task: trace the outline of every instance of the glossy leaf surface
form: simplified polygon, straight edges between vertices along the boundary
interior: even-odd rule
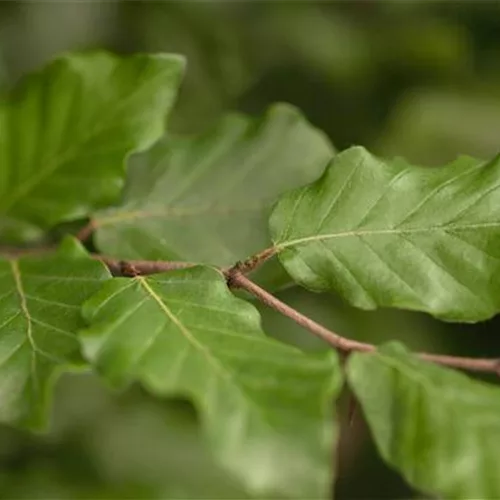
[[[309,356],[294,348],[267,338],[261,330],[259,314],[252,305],[233,296],[227,288],[224,278],[211,268],[197,267],[157,275],[153,277],[117,278],[107,283],[84,306],[84,316],[91,326],[82,333],[84,352],[93,365],[113,384],[120,387],[136,380],[140,381],[155,394],[167,396],[178,395],[189,397],[198,409],[210,445],[222,464],[244,482],[252,493],[261,495],[278,493],[297,498],[318,498],[327,496],[330,483],[332,445],[336,433],[332,412],[333,399],[340,389],[340,371],[333,352]]]
[[[316,291],[335,290],[354,305],[365,309],[386,306],[426,311],[442,319],[458,321],[477,321],[492,317],[500,308],[500,159],[483,163],[465,156],[444,167],[431,169],[411,166],[401,159],[382,161],[360,147],[354,147],[336,156],[321,179],[310,185],[291,192],[282,197],[271,217],[271,232],[282,263],[297,282]]]
[[[220,265],[231,265],[270,244],[266,222],[271,206],[279,195],[290,189],[318,178],[332,154],[332,148],[324,134],[312,127],[295,109],[287,105],[276,105],[269,110],[265,116],[256,121],[237,114],[227,116],[209,133],[193,138],[168,138],[143,155],[135,159],[131,167],[128,185],[122,206],[94,214],[94,224],[97,229],[96,242],[102,252],[124,258],[149,259],[178,259]]]
[[[28,238],[34,233],[33,227],[47,227],[59,222],[86,216],[92,210],[117,201],[125,176],[124,160],[131,152],[145,149],[158,139],[163,132],[166,116],[173,103],[183,70],[183,59],[177,56],[159,55],[138,55],[122,59],[104,52],[65,55],[50,63],[42,70],[24,79],[0,106],[0,235],[14,240]]]
[[[0,259],[0,421],[6,423],[18,423],[32,427],[39,427],[44,423],[50,383],[56,373],[70,366],[79,365],[83,363],[76,334],[83,325],[80,312],[82,303],[98,289],[103,280],[109,278],[109,273],[102,264],[89,258],[84,250],[72,241],[66,241],[56,255],[13,259]]]

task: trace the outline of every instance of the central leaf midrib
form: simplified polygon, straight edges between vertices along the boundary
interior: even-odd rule
[[[30,176],[29,180],[19,185],[17,189],[12,190],[11,196],[5,198],[3,203],[0,203],[0,207],[3,213],[8,213],[9,211],[20,199],[39,185],[43,183],[46,178],[55,172],[73,156],[76,156],[76,152],[84,146],[88,141],[92,139],[94,135],[100,133],[101,130],[89,135],[89,136],[79,143],[70,147],[64,152],[58,155],[50,161],[47,162],[47,168],[39,168],[39,173]]]
[[[113,121],[115,115],[120,112],[131,100],[135,98],[137,93],[144,92],[144,88],[136,89],[134,93],[118,105],[113,111],[111,116],[107,115],[108,120],[88,134],[76,144],[68,147],[64,152],[57,154],[51,161],[47,161],[47,167],[39,169],[39,175],[32,175],[28,181],[20,185],[17,190],[12,190],[11,196],[6,198],[7,202],[0,203],[0,209],[6,214],[15,205],[18,200],[44,181],[48,176],[56,171],[77,151],[86,145],[89,141],[93,140],[96,136],[105,132]],[[163,71],[149,81],[145,87],[149,88],[163,76]]]
[[[232,383],[231,385],[235,386],[238,393],[249,406],[253,406],[261,421],[267,425],[275,431],[277,431],[274,427],[263,414],[263,410],[259,405],[255,403],[252,397],[244,397],[245,392],[239,384],[235,384],[235,379],[233,374],[224,367],[217,358],[215,358],[207,348],[201,344],[169,308],[158,294],[154,291],[145,278],[139,276],[137,278],[148,294],[153,298],[160,308],[178,328],[189,342],[204,355],[207,360],[214,368],[218,372],[228,381]]]
[[[10,260],[10,264],[15,286],[19,300],[21,311],[26,320],[26,340],[28,340],[31,347],[30,357],[31,369],[30,377],[34,393],[37,395],[40,393],[39,382],[37,376],[37,364],[36,353],[38,353],[38,349],[33,338],[32,323],[31,315],[28,308],[20,271],[18,260],[13,259]]]
[[[305,243],[339,238],[343,238],[364,236],[387,235],[399,234],[430,233],[438,231],[446,231],[476,229],[482,229],[496,227],[500,227],[500,221],[496,222],[477,223],[457,225],[446,225],[432,226],[420,228],[405,228],[401,229],[395,228],[358,230],[346,231],[335,233],[330,233],[314,235],[304,237],[282,242],[276,242],[276,249],[282,249]]]
[[[157,209],[141,210],[118,212],[116,214],[103,217],[97,217],[93,219],[93,227],[102,227],[119,224],[131,220],[145,218],[165,218],[188,217],[205,214],[210,215],[228,215],[234,213],[257,211],[266,206],[264,202],[263,204],[238,207],[222,206],[217,206],[210,204],[188,207],[164,207]]]

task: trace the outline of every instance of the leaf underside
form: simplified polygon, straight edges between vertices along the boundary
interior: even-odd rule
[[[3,239],[20,240],[34,235],[34,227],[46,228],[62,221],[84,217],[92,210],[116,202],[124,183],[126,158],[131,152],[145,149],[160,137],[164,129],[165,118],[173,103],[183,70],[183,59],[177,56],[157,55],[137,55],[122,59],[104,52],[65,55],[53,61],[42,70],[26,78],[0,106],[0,235]]]
[[[500,462],[498,458],[500,438],[500,390],[496,387],[472,380],[461,373],[419,360],[399,345],[388,345],[371,354],[353,354],[349,362],[347,372],[349,382],[362,408],[380,453],[385,460],[396,469],[416,488],[441,498],[463,499],[500,497]]]
[[[261,495],[276,492],[298,498],[317,498],[326,496],[330,484],[332,444],[336,435],[331,402],[340,388],[340,375],[336,358],[332,352],[316,356],[309,356],[291,347],[266,338],[260,327],[260,317],[253,306],[233,296],[227,288],[224,278],[215,270],[203,266],[156,275],[152,277],[117,278],[105,283],[101,290],[84,305],[84,316],[91,326],[81,334],[85,355],[113,385],[122,386],[134,380],[141,382],[157,395],[180,395],[190,397],[200,412],[201,420],[212,449],[223,465],[244,481],[249,490]]]
[[[47,257],[28,257],[20,259],[0,259],[0,366],[0,421],[4,423],[19,423],[26,426],[38,428],[44,424],[50,382],[56,374],[65,368],[83,364],[76,332],[84,325],[80,312],[81,304],[98,289],[103,280],[108,278],[109,274],[102,264],[89,258],[84,250],[74,243],[68,240],[57,254]]]
[[[272,204],[278,196],[287,190],[312,181],[320,175],[332,154],[332,148],[324,134],[311,126],[294,107],[282,104],[273,106],[260,120],[251,120],[236,114],[227,116],[210,132],[194,138],[168,138],[158,144],[150,151],[133,159],[129,173],[129,180],[122,206],[95,213],[93,220],[96,228],[96,244],[101,251],[107,254],[130,259],[175,259],[218,265],[230,265],[270,245],[266,221]]]
[[[385,306],[425,311],[445,320],[472,322],[486,319],[494,315],[500,307],[500,158],[484,163],[464,156],[444,167],[431,169],[411,166],[401,159],[386,161],[378,159],[360,147],[354,147],[336,156],[320,180],[306,187],[295,190],[282,197],[273,212],[270,222],[272,236],[282,263],[295,281],[315,291],[335,290],[354,305],[366,309]]]

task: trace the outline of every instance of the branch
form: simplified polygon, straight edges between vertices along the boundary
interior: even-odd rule
[[[95,228],[94,221],[90,220],[75,236],[79,241],[83,243],[84,242],[91,236]]]
[[[191,267],[197,265],[197,263],[182,261],[169,261],[129,260],[122,260],[97,254],[91,254],[92,258],[101,261],[107,265],[114,274],[121,274],[130,275],[134,272],[144,275]],[[275,255],[276,251],[276,247],[270,247],[259,253],[226,269],[218,269],[223,273],[226,278],[232,275],[237,271],[242,274],[249,273]],[[88,237],[90,227],[91,223],[78,234],[79,239]],[[86,231],[89,231],[87,235]]]
[[[100,261],[107,265],[113,274],[118,274],[128,276],[139,274],[145,275],[192,267],[197,264],[183,261],[158,261],[136,260],[122,260],[97,254],[91,254],[92,258]]]
[[[236,270],[229,275],[229,286],[240,288],[247,291],[265,304],[291,319],[312,333],[337,349],[347,352],[354,351],[372,351],[376,348],[372,345],[359,342],[345,338],[337,334],[292,308],[275,297],[244,276],[240,271]]]
[[[277,247],[270,247],[250,257],[244,261],[239,262],[232,267],[229,271],[235,270],[239,270],[242,274],[246,274],[254,270],[276,254],[277,252]]]
[[[289,306],[247,278],[244,274],[253,270],[258,266],[276,254],[277,248],[271,247],[246,260],[226,269],[218,269],[226,278],[229,287],[244,289],[265,304],[291,319],[345,355],[355,351],[362,352],[372,352],[376,350],[376,345],[360,342],[343,337],[323,326]],[[133,276],[139,274],[145,275],[192,267],[197,263],[181,261],[122,260],[97,254],[91,254],[92,258],[106,264],[113,273],[126,276]],[[450,367],[470,371],[495,373],[500,377],[500,358],[475,358],[426,353],[415,353],[423,360]],[[2,251],[15,256],[32,255],[40,254],[52,250],[47,248],[18,250],[3,247]],[[84,239],[90,235],[93,227],[91,222],[79,234],[79,239]]]
[[[478,358],[453,356],[428,353],[418,353],[417,355],[424,360],[450,367],[471,371],[496,373],[496,375],[500,376],[500,358]]]
[[[328,329],[287,305],[250,280],[237,270],[234,270],[228,278],[228,285],[246,290],[265,304],[291,319],[338,350],[346,354],[354,351],[363,352],[373,352],[377,348],[372,344],[364,343],[345,338]],[[421,359],[446,366],[470,371],[495,373],[500,376],[500,358],[479,358],[461,357],[428,353],[415,353]]]

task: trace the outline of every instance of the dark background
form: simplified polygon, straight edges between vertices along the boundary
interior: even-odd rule
[[[210,126],[224,111],[237,109],[256,115],[275,101],[287,101],[301,108],[310,121],[327,132],[338,150],[358,143],[381,155],[403,155],[417,164],[433,166],[443,164],[464,153],[487,159],[500,152],[500,2],[426,2],[405,0],[386,2],[373,0],[364,2],[133,2],[129,1],[55,2],[0,2],[0,87],[5,91],[25,74],[62,51],[102,47],[122,54],[140,51],[165,51],[186,54],[189,69],[169,128],[179,132],[196,132]],[[241,487],[214,463],[201,437],[193,409],[186,402],[154,401],[137,386],[125,394],[113,394],[88,374],[65,375],[57,387],[50,433],[39,437],[0,427],[0,494],[1,498],[245,498]],[[384,310],[369,313],[355,310],[332,296],[319,296],[295,288],[282,293],[281,298],[342,334],[375,343],[397,338],[412,348],[467,355],[499,356],[498,320],[475,325],[442,324],[423,314]],[[338,498],[422,498],[377,459],[367,431],[358,415],[351,426],[345,426],[339,452]],[[264,310],[265,329],[282,340],[294,342],[309,350],[322,347],[289,321]],[[345,408],[341,405],[342,422],[347,418]]]

